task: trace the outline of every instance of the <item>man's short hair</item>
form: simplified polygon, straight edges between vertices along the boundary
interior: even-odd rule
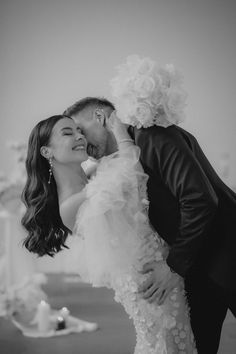
[[[93,107],[104,108],[109,108],[113,110],[115,110],[115,108],[113,104],[108,100],[104,98],[94,97],[87,97],[78,101],[64,111],[63,115],[71,117],[72,116],[77,114],[87,108]]]

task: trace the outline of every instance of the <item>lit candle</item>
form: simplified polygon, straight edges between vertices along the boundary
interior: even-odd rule
[[[66,328],[65,319],[63,317],[59,316],[58,318],[57,316],[57,325],[56,330],[62,330]]]
[[[68,316],[69,316],[70,312],[67,307],[63,307],[60,311],[60,316],[64,318],[64,320],[67,320]]]
[[[38,328],[40,332],[45,332],[49,331],[50,327],[50,305],[44,301],[43,300],[38,304],[37,311],[37,316]]]

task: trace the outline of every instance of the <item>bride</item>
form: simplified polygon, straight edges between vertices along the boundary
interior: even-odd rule
[[[149,302],[143,298],[140,290],[148,275],[142,271],[146,263],[159,262],[159,278],[165,277],[162,265],[168,253],[167,247],[150,226],[147,215],[148,203],[146,196],[146,177],[139,163],[139,148],[134,145],[127,132],[126,126],[112,113],[107,123],[117,142],[118,151],[101,159],[95,177],[88,181],[80,164],[88,158],[86,140],[71,118],[61,115],[54,116],[39,122],[32,131],[29,140],[26,164],[28,178],[23,193],[23,200],[26,206],[26,212],[21,222],[27,231],[28,235],[24,243],[28,250],[42,256],[47,254],[52,256],[66,247],[67,235],[73,233],[79,237],[78,258],[78,270],[83,280],[89,282],[94,286],[105,286],[114,289],[116,301],[121,302],[128,314],[133,320],[137,336],[135,354],[186,354],[197,353],[190,325],[187,306],[184,294],[182,278],[176,274],[176,286],[163,303]]]

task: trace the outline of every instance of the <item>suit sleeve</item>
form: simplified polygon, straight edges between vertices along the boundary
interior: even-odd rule
[[[161,143],[157,142],[158,138],[145,139],[148,146],[146,151],[151,157],[153,167],[159,168],[159,172],[163,181],[173,195],[178,200],[180,211],[180,220],[178,233],[176,236],[174,244],[171,246],[167,260],[167,263],[175,272],[184,277],[196,259],[211,222],[216,212],[218,201],[215,193],[204,172],[188,146],[184,141],[175,137],[167,135]]]

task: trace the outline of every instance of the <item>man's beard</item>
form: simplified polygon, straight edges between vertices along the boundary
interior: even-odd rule
[[[102,151],[105,149],[103,149],[99,146],[91,145],[93,144],[88,144],[87,149],[87,151],[88,155],[95,159],[97,159],[97,160],[103,157],[105,151]]]

